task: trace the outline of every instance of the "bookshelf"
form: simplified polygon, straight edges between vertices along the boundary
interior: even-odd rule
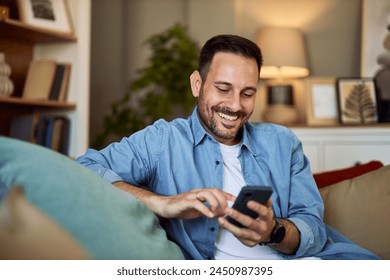
[[[76,109],[76,103],[74,102],[62,102],[50,100],[43,100],[27,99],[16,97],[0,97],[0,105],[5,111],[8,107],[10,110],[13,106],[16,107],[22,107],[34,109],[34,108],[45,109],[53,109],[72,110]]]
[[[12,78],[15,88],[13,96],[21,96],[22,94],[24,85],[28,70],[29,65],[35,56],[33,54],[35,45],[42,43],[54,43],[67,42],[69,43],[77,41],[76,37],[72,35],[55,32],[42,29],[24,24],[19,21],[11,19],[6,19],[2,21],[0,19],[0,30],[2,30],[0,37],[0,51],[5,53],[7,63],[11,66],[12,72]]]
[[[10,77],[14,84],[14,91],[11,97],[0,97],[0,135],[9,136],[11,119],[16,116],[40,112],[66,115],[71,119],[70,144],[69,155],[73,157],[86,151],[88,140],[89,73],[90,39],[90,24],[91,0],[84,1],[68,0],[70,14],[72,18],[74,33],[65,33],[49,30],[26,24],[20,21],[18,15],[16,0],[0,0],[0,5],[9,7],[9,18],[0,18],[0,52],[4,52],[6,61],[13,71]],[[36,59],[53,59],[71,63],[72,67],[67,102],[63,102],[52,100],[36,100],[22,98],[23,91],[29,67],[31,61]]]
[[[49,43],[65,41],[76,42],[77,38],[72,34],[57,32],[46,30],[25,24],[17,20],[8,18],[0,21],[0,27],[2,31],[2,39],[8,38],[15,40],[20,40],[21,37],[24,42],[28,42],[32,44],[41,43]]]

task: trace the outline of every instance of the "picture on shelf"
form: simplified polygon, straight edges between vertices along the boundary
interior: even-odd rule
[[[306,90],[307,125],[333,125],[338,124],[337,98],[336,89],[336,79],[332,77],[310,77],[305,80]]]
[[[37,27],[57,32],[60,32],[72,34],[73,32],[73,28],[68,6],[67,0],[17,0],[18,8],[21,21],[27,24]]]
[[[374,80],[371,78],[338,78],[337,82],[338,106],[340,123],[345,124],[361,124],[374,123],[378,122],[378,115]]]

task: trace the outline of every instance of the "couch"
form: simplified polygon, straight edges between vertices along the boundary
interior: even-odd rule
[[[109,260],[128,259],[184,259],[180,249],[175,243],[168,240],[156,217],[146,206],[129,194],[113,187],[91,171],[72,160],[58,153],[44,147],[0,136],[0,259],[105,259]]]
[[[159,225],[155,215],[134,197],[110,185],[94,173],[68,158],[43,147],[0,136],[0,259],[183,259],[183,255],[176,244],[168,240],[164,231]],[[384,259],[390,259],[390,229],[388,204],[390,206],[390,167],[377,162],[372,162],[348,169],[326,172],[314,175],[325,204],[325,221],[357,244],[372,251]]]
[[[316,182],[325,205],[324,222],[360,246],[373,252],[383,259],[390,259],[390,165],[384,166],[380,161],[373,161],[347,168],[329,171],[313,175]]]

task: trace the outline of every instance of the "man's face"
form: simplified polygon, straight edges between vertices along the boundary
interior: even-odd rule
[[[246,58],[242,56],[229,53],[216,53],[210,66],[206,81],[202,81],[201,77],[196,70],[191,77],[191,83],[193,95],[198,98],[198,110],[201,123],[210,134],[219,142],[228,145],[233,145],[240,142],[238,134],[242,126],[247,122],[254,110],[255,100],[258,82],[258,69],[255,59]]]

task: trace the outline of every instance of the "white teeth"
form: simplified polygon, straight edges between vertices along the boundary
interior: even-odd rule
[[[218,111],[218,115],[223,118],[230,121],[234,121],[238,119],[238,116],[232,116],[219,112]]]

